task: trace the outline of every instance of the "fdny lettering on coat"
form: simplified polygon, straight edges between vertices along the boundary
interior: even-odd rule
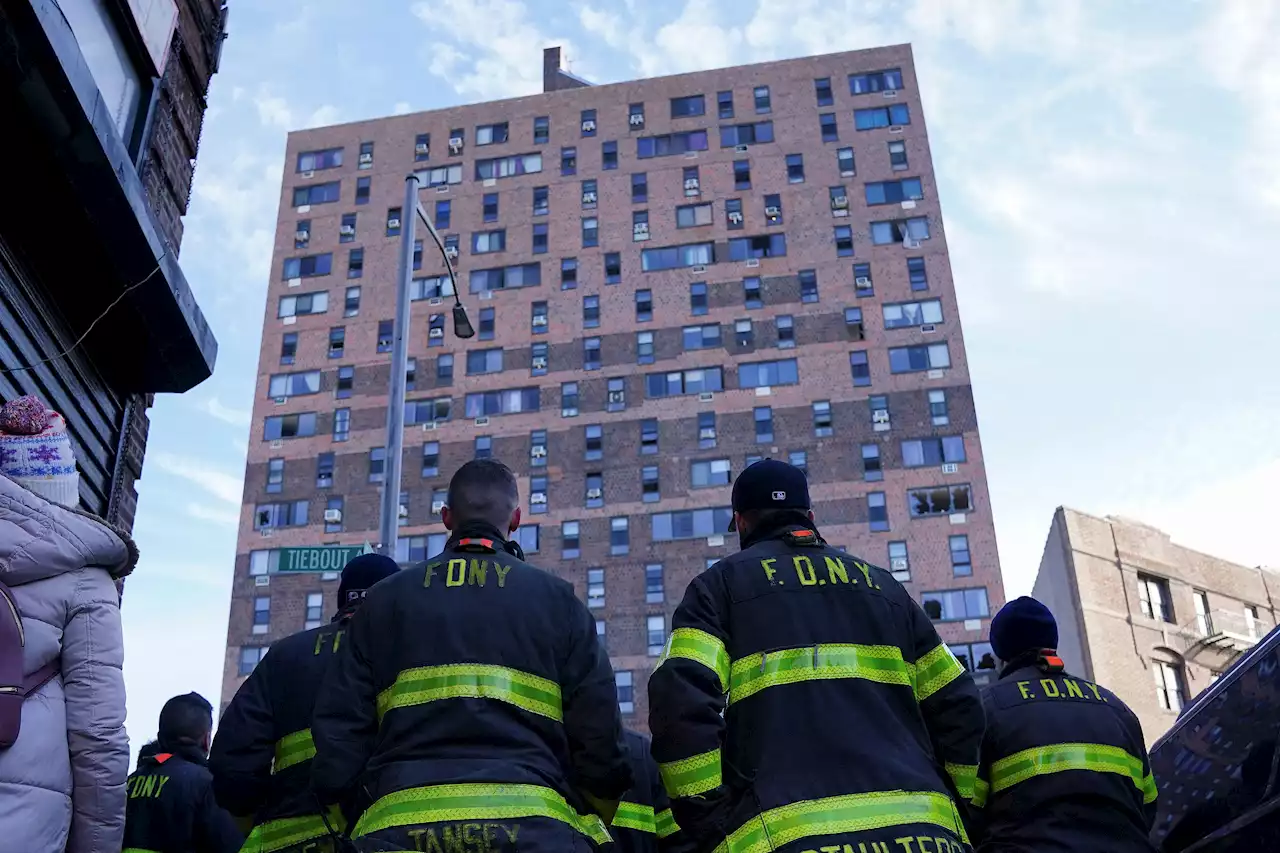
[[[891,842],[864,842],[829,845],[802,851],[802,853],[963,853],[967,849],[957,841],[943,837],[917,836],[903,836],[895,839]]]
[[[880,589],[872,578],[870,566],[860,561],[851,561],[851,566],[846,564],[843,558],[825,555],[819,558],[798,554],[789,556],[766,558],[759,561],[769,583],[773,586],[787,585],[788,581],[803,586],[856,586],[863,584],[872,589]],[[857,570],[851,573],[850,568]]]
[[[1106,698],[1101,694],[1097,686],[1084,680],[1064,677],[1060,679],[1049,678],[1041,679],[1037,682],[1028,680],[1015,682],[1022,700],[1031,700],[1044,698],[1051,699],[1083,699],[1093,701],[1107,702]]]
[[[330,649],[335,655],[339,648],[345,629],[337,629],[333,631],[323,631],[317,634],[314,645],[313,655],[317,656]]]
[[[488,853],[501,849],[507,841],[514,845],[517,839],[520,824],[506,824],[487,822],[439,824],[419,829],[412,829],[407,832],[414,845],[413,849],[427,853]]]
[[[511,569],[511,565],[503,565],[498,560],[474,558],[452,558],[446,561],[432,561],[426,566],[423,586],[429,588],[441,581],[446,588],[469,586],[485,587],[487,583],[494,584],[499,588],[504,588],[507,575]]]
[[[142,798],[158,798],[170,778],[169,776],[153,775],[140,775],[129,779],[127,783],[129,799]]]

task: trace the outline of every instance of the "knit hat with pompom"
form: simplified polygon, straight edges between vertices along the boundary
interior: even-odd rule
[[[79,475],[65,420],[61,415],[49,409],[36,396],[24,396],[12,400],[0,407],[0,473],[55,504],[73,508],[79,505]]]

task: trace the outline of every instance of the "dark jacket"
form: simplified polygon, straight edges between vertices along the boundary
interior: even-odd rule
[[[988,724],[982,750],[976,809],[971,823],[979,849],[985,853],[1106,851],[1110,853],[1151,853],[1156,849],[1147,838],[1155,819],[1157,790],[1149,765],[1139,719],[1108,689],[1064,673],[1057,655],[1034,653],[1006,664],[998,681],[982,691]]]
[[[244,838],[229,814],[218,806],[213,795],[211,775],[199,750],[191,747],[179,747],[172,751],[165,751],[155,742],[140,750],[137,770],[128,778],[124,849],[169,853],[238,853]]]
[[[668,797],[662,783],[658,768],[650,753],[650,740],[643,735],[628,729],[624,732],[635,780],[631,789],[624,794],[610,829],[618,853],[691,853],[692,848],[688,839],[680,830],[671,811]]]
[[[923,610],[887,572],[828,546],[808,524],[785,523],[744,536],[743,550],[711,567],[691,583],[673,619],[673,633],[648,688],[653,746],[678,824],[705,850],[724,838],[806,839],[797,849],[820,847],[818,836],[856,843],[880,841],[881,835],[857,835],[867,825],[888,832],[910,826],[941,850],[954,849],[964,834],[953,794],[971,795],[984,722],[977,687],[937,634]]]
[[[570,584],[524,562],[517,545],[504,541],[493,528],[478,526],[456,532],[439,556],[376,585],[363,602],[321,687],[312,724],[316,755],[312,762],[312,786],[327,804],[356,791],[368,807],[352,837],[388,828],[431,822],[404,818],[404,802],[418,803],[417,816],[433,813],[445,785],[463,784],[475,787],[450,789],[484,809],[496,803],[502,785],[521,784],[541,816],[568,822],[599,840],[605,827],[588,816],[581,792],[615,801],[632,785],[611,667],[597,637],[593,618]],[[387,795],[413,790],[389,801]]]
[[[241,686],[222,717],[210,752],[209,765],[214,777],[214,791],[220,805],[239,817],[252,817],[255,831],[251,838],[282,829],[287,818],[290,835],[302,840],[328,835],[310,787],[310,760],[315,751],[311,733],[311,719],[324,671],[341,645],[352,610],[341,612],[331,624],[294,634],[276,643]],[[337,830],[345,825],[338,815],[330,815],[330,824]]]

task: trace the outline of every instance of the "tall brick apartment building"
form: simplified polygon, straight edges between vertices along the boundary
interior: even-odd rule
[[[910,47],[900,46],[593,87],[559,69],[558,50],[547,52],[544,94],[294,133],[289,139],[263,341],[228,640],[224,700],[273,640],[329,616],[335,585],[316,551],[288,550],[334,543],[357,545],[376,540],[404,177],[414,169],[422,178],[421,202],[457,257],[458,279],[478,336],[454,339],[447,317],[451,296],[441,256],[430,244],[415,262],[399,558],[415,562],[435,552],[446,538],[437,514],[450,473],[465,460],[490,453],[518,471],[526,521],[519,535],[531,560],[571,580],[597,615],[617,672],[620,702],[632,725],[645,725],[645,683],[688,580],[737,546],[726,530],[731,477],[760,457],[785,458],[808,469],[819,527],[830,541],[894,570],[938,620],[940,632],[967,662],[987,659],[985,620],[1003,600],[988,493],[951,273]]]

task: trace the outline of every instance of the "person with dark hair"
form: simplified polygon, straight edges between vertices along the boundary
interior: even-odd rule
[[[651,746],[678,824],[701,851],[923,850],[962,853],[969,843],[957,802],[973,796],[984,718],[976,684],[939,637],[927,615],[890,573],[826,544],[814,521],[805,472],[769,458],[745,468],[733,485],[730,530],[739,533],[741,551],[713,565],[691,582],[672,620],[673,630],[649,684]]]
[[[193,692],[168,699],[160,713],[157,739],[141,749],[136,772],[128,778],[126,815],[123,847],[125,851],[189,851],[196,853],[235,853],[241,849],[243,836],[230,815],[218,806],[213,796],[211,775],[206,764],[213,722],[211,703],[197,693]]]
[[[251,828],[245,847],[246,853],[267,850],[279,853],[333,853],[329,829],[340,832],[347,826],[339,809],[323,815],[309,789],[310,760],[314,752],[311,730],[312,714],[324,671],[341,645],[349,623],[370,587],[400,572],[398,564],[386,555],[363,554],[349,561],[342,572],[338,590],[338,611],[329,624],[296,633],[276,643],[238,690],[222,717],[209,759],[217,802]]]
[[[613,672],[596,634],[594,619],[570,584],[528,564],[518,543],[510,539],[522,520],[515,475],[501,462],[486,459],[467,462],[453,476],[442,518],[451,535],[442,552],[374,588],[355,617],[321,688],[312,725],[316,752],[311,769],[312,788],[325,805],[355,799],[362,814],[350,835],[364,843],[384,843],[415,850],[471,850],[560,853],[592,849],[611,840],[606,828],[633,779],[624,744]]]
[[[1139,719],[1117,696],[1102,686],[1068,674],[1056,650],[1059,630],[1050,610],[1034,598],[1022,597],[1006,604],[991,621],[990,643],[1003,665],[997,682],[982,690],[988,723],[984,739],[971,825],[978,850],[987,853],[1036,853],[1047,850],[1122,853],[1153,853],[1157,849],[1148,838],[1156,817],[1157,786],[1152,775]]]

